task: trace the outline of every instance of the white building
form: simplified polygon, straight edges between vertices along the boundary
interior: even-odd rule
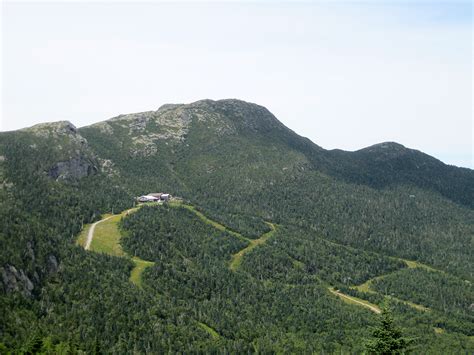
[[[159,199],[161,198],[149,195],[143,195],[145,196],[140,196],[138,199],[139,202],[153,202],[161,200]]]

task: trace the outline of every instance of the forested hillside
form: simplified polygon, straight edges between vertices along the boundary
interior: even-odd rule
[[[355,152],[327,151],[286,128],[268,110],[260,106],[236,100],[202,101],[187,105],[166,105],[155,111],[120,116],[78,130],[68,122],[44,124],[18,131],[0,133],[0,251],[1,295],[0,345],[4,351],[28,352],[40,349],[97,352],[211,352],[217,350],[233,352],[361,352],[378,315],[359,305],[345,302],[329,290],[335,289],[380,307],[390,297],[396,320],[406,334],[415,338],[414,353],[474,353],[473,289],[474,273],[474,171],[450,166],[424,154],[393,143],[380,144]],[[127,259],[83,250],[75,241],[82,228],[106,213],[118,213],[135,205],[135,197],[151,192],[167,192],[182,198],[186,203],[141,208],[120,221],[122,249],[129,255],[155,262],[143,274],[142,289],[128,282],[133,263]],[[231,261],[249,245],[236,264]]]

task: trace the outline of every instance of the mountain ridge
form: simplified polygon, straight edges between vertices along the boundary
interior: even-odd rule
[[[183,108],[199,108],[208,105],[214,106],[227,103],[241,105],[248,105],[265,110],[274,117],[268,109],[263,106],[250,102],[238,99],[221,99],[217,100],[205,99],[201,99],[190,103],[169,103],[163,104],[156,110],[135,112],[133,113],[120,114],[104,120],[82,126],[76,127],[70,120],[63,120],[39,123],[32,126],[22,128],[17,130],[5,131],[5,133],[26,130],[38,130],[42,128],[52,128],[57,126],[57,129],[65,129],[80,130],[86,128],[103,125],[109,122],[124,120],[131,120],[135,119],[139,121],[141,117],[145,117],[149,115],[157,114],[176,109]],[[472,170],[471,168],[452,165],[446,163],[439,159],[425,153],[417,149],[407,147],[399,142],[391,141],[383,141],[368,146],[353,150],[345,150],[337,148],[331,149],[320,148],[330,152],[354,153],[373,152],[377,149],[384,149],[391,150],[420,152],[446,165],[458,168]],[[290,131],[298,135],[301,139],[310,141],[314,145],[320,147],[310,139],[300,135],[285,126]],[[279,124],[283,125],[278,119]]]
[[[304,156],[311,168],[350,183],[364,184],[376,188],[384,188],[398,184],[410,184],[438,192],[456,202],[474,208],[474,170],[467,168],[451,166],[418,150],[408,148],[397,142],[382,142],[354,151],[346,151],[338,149],[326,150],[307,138],[299,135],[279,121],[268,109],[260,105],[236,99],[228,99],[216,100],[204,99],[187,104],[167,104],[160,106],[157,110],[118,115],[106,120],[78,128],[68,121],[39,124],[19,131],[31,131],[42,135],[52,134],[57,136],[65,133],[74,138],[87,149],[87,132],[97,128],[103,135],[121,137],[121,143],[114,139],[109,143],[121,148],[128,146],[127,152],[133,156],[155,156],[166,145],[173,146],[172,150],[181,149],[178,145],[186,142],[189,130],[197,126],[206,130],[207,142],[203,140],[202,144],[218,143],[225,137],[235,137],[239,135],[268,141],[270,145],[278,143]],[[105,165],[114,164],[114,159],[107,156]]]

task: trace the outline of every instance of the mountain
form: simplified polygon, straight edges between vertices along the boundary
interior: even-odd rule
[[[423,153],[392,142],[382,143],[354,152],[326,150],[282,125],[265,107],[237,100],[202,100],[191,104],[165,105],[154,111],[123,115],[79,129],[69,122],[45,123],[21,130],[0,133],[1,219],[0,272],[2,276],[0,339],[6,349],[29,351],[35,346],[118,352],[212,351],[247,352],[321,352],[360,351],[376,316],[359,306],[346,304],[329,291],[334,286],[346,295],[381,305],[387,297],[393,297],[395,317],[406,330],[418,338],[418,348],[435,353],[472,351],[474,330],[473,298],[474,170],[449,166]],[[77,236],[86,224],[99,220],[103,213],[117,213],[133,206],[136,196],[161,190],[183,199],[187,207],[145,207],[123,219],[121,247],[125,253],[155,263],[143,273],[142,288],[137,288],[127,280],[133,265],[131,260],[88,251],[76,245]],[[245,255],[230,270],[227,266],[246,247]]]
[[[342,162],[341,167],[334,169],[334,175],[341,177],[351,182],[366,184],[373,187],[380,188],[397,184],[409,184],[439,193],[445,197],[470,208],[474,207],[474,179],[472,179],[472,170],[465,168],[459,168],[447,165],[436,159],[419,151],[406,148],[398,143],[386,142],[353,152],[344,152],[336,149],[330,153],[334,158]]]

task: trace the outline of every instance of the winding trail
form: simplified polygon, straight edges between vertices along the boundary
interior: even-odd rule
[[[248,253],[252,250],[259,245],[263,244],[275,233],[276,229],[276,225],[269,222],[264,222],[269,226],[271,230],[265,233],[257,239],[253,239],[246,237],[239,233],[228,228],[220,223],[209,218],[199,211],[193,206],[182,202],[174,202],[170,205],[176,207],[181,206],[192,212],[204,222],[208,224],[221,231],[224,231],[228,233],[242,241],[243,241],[249,244],[246,247],[238,252],[232,255],[231,261],[229,265],[229,269],[235,272],[239,267],[241,265],[243,256]]]
[[[275,233],[276,229],[275,225],[269,222],[265,222],[271,229],[270,231],[263,234],[260,238],[256,239],[247,239],[249,245],[240,251],[233,255],[230,263],[229,267],[231,271],[236,271],[241,264],[243,256],[248,253],[252,251],[256,246],[263,244]]]
[[[226,232],[242,241],[249,243],[246,247],[232,255],[229,265],[229,269],[234,272],[238,270],[242,263],[243,257],[258,246],[264,244],[276,232],[277,228],[275,224],[268,222],[264,222],[269,226],[271,230],[263,234],[257,239],[250,239],[218,222],[209,218],[193,206],[185,203],[176,201],[169,204],[171,206],[184,208],[194,213],[200,219],[218,230]],[[117,226],[119,219],[137,210],[141,207],[135,207],[118,214],[110,215],[90,225],[84,245],[85,250],[91,250],[92,243],[96,226],[113,218],[112,224],[113,234],[117,234],[116,243],[120,240],[120,232]],[[141,275],[146,268],[154,265],[154,262],[144,260],[137,257],[131,257],[124,253],[118,244],[119,253],[113,250],[101,250],[104,252],[111,255],[128,257],[135,265],[130,274],[130,281],[141,288]],[[352,296],[343,293],[333,287],[328,287],[328,290],[333,294],[348,303],[364,307],[377,314],[381,313],[380,308],[376,305],[362,299]],[[353,286],[353,289],[362,292],[377,294],[371,287],[373,281],[383,278],[391,273],[375,276],[358,286]],[[423,268],[429,270],[436,270],[421,263],[398,258],[395,258],[404,262],[408,268]],[[408,305],[421,311],[429,311],[429,309],[420,305],[404,300],[399,299],[392,296],[391,298]],[[210,333],[213,338],[217,338],[218,334],[211,331],[209,327],[202,324],[199,325]],[[92,251],[98,251],[93,246]]]
[[[212,226],[218,230],[220,231],[224,231],[241,240],[246,242],[250,242],[252,240],[250,239],[245,237],[241,234],[232,230],[216,221],[210,219],[201,212],[197,210],[194,206],[185,203],[179,202],[173,202],[173,203],[169,205],[174,206],[172,207],[180,206],[192,212],[204,222]]]
[[[131,271],[129,279],[131,282],[141,288],[142,284],[141,275],[146,268],[154,265],[154,262],[144,260],[137,257],[131,257],[124,252],[120,244],[121,235],[118,224],[122,217],[123,217],[138,210],[141,207],[139,206],[124,211],[118,214],[110,215],[90,225],[87,234],[87,238],[84,243],[84,249],[92,251],[99,252],[119,257],[126,257],[134,263],[134,267]],[[99,227],[102,228],[101,233],[97,232],[96,235],[96,241],[99,243],[93,244],[95,230],[98,225],[109,220],[111,220],[105,225]]]
[[[118,214],[110,215],[90,225],[84,245],[85,250],[97,251],[116,256],[129,258],[135,265],[130,274],[130,281],[141,288],[141,275],[146,268],[154,265],[154,262],[144,260],[137,257],[131,257],[123,251],[119,243],[121,235],[117,225],[121,218],[139,209],[141,207],[135,207]],[[232,230],[218,222],[209,218],[199,211],[193,206],[182,202],[174,201],[169,204],[173,207],[182,207],[194,213],[199,219],[217,229],[226,232],[242,241],[246,242],[247,246],[238,252],[232,255],[229,265],[229,269],[234,272],[240,267],[244,255],[250,252],[259,245],[263,244],[275,233],[277,226],[269,222],[264,222],[270,227],[270,231],[266,232],[257,239],[250,239],[237,232]],[[107,235],[100,234],[102,245],[99,249],[92,243],[94,239],[94,234],[98,225],[112,219],[107,227],[110,228]],[[107,237],[115,236],[106,241]]]
[[[185,208],[192,212],[204,222],[221,231],[224,231],[243,241],[247,242],[248,246],[236,253],[232,255],[231,261],[229,265],[229,269],[234,272],[238,270],[242,262],[244,255],[250,252],[257,246],[265,243],[276,231],[276,226],[269,222],[264,222],[272,229],[265,233],[258,239],[251,239],[246,237],[239,233],[232,230],[218,222],[209,218],[199,211],[194,206],[181,202],[174,202],[172,205],[176,207],[180,206]],[[329,286],[330,292],[349,303],[365,307],[377,314],[381,313],[380,308],[376,305],[359,298],[347,295]],[[362,292],[377,294],[377,292],[370,288],[373,281],[383,278],[391,273],[374,277],[361,284],[352,288]],[[436,270],[421,263],[400,258],[394,258],[402,261],[406,264],[408,268],[422,268],[433,271]],[[429,311],[429,309],[423,306],[391,296],[389,297],[414,308],[420,311]],[[339,245],[339,244],[328,241],[331,243]]]
[[[376,313],[380,313],[380,309],[376,306],[367,301],[351,296],[345,294],[331,287],[329,287],[330,292],[342,298],[354,303],[361,305],[370,309]],[[373,281],[379,280],[384,278],[389,275],[397,272],[404,269],[400,269],[389,273],[376,276],[366,281],[362,284],[356,286],[350,287],[353,289],[362,292],[372,294],[380,294],[372,289],[372,285]],[[431,267],[418,262],[408,260],[400,258],[393,258],[402,261],[406,264],[407,268],[420,268],[425,269],[431,271],[439,271]],[[393,296],[384,296],[386,297],[407,305],[420,311],[426,312],[431,310],[424,306],[405,300],[400,299]],[[378,312],[374,311],[378,308]]]

